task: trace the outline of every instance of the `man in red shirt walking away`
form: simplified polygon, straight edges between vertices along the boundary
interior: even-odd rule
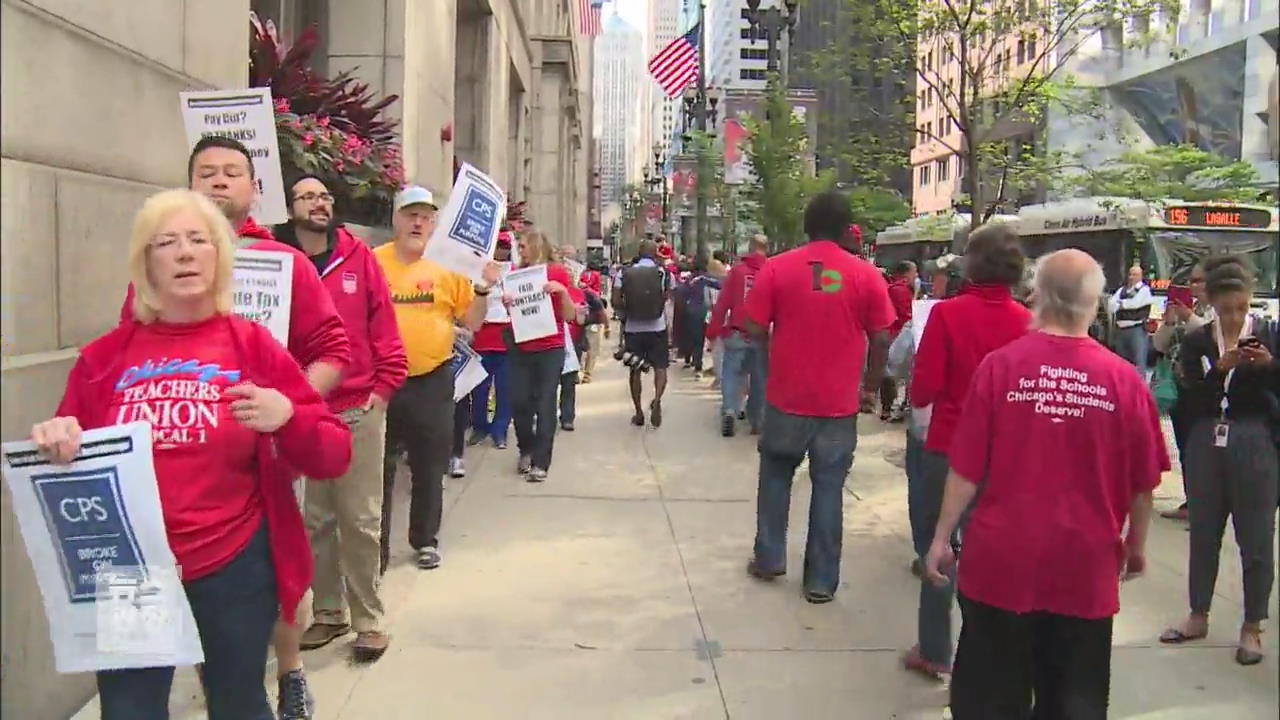
[[[1038,264],[1034,287],[1037,330],[986,356],[975,373],[949,448],[950,467],[941,513],[926,560],[926,576],[943,585],[955,556],[951,541],[964,511],[977,498],[965,530],[958,584],[963,619],[951,685],[951,710],[955,720],[1001,720],[1005,718],[1106,718],[1108,707],[1113,616],[1119,611],[1119,580],[1143,572],[1153,489],[1170,466],[1152,394],[1130,365],[1087,336],[1106,280],[1101,267],[1085,253],[1072,249],[1048,254]]]
[[[1032,322],[1031,313],[1013,299],[1011,288],[1022,279],[1025,261],[1016,232],[1009,225],[995,224],[981,227],[970,235],[963,262],[964,282],[959,284],[958,294],[935,305],[927,318],[921,342],[914,360],[911,399],[915,407],[932,407],[923,451],[919,456],[918,471],[909,480],[908,506],[916,532],[912,536],[918,558],[926,554],[937,521],[948,470],[947,452],[974,372],[987,354],[1028,333]],[[918,618],[918,643],[904,657],[906,668],[934,676],[950,672],[952,649],[951,619],[954,589],[921,581]]]
[[[891,280],[888,287],[888,293],[897,317],[890,328],[890,337],[891,343],[911,320],[918,276],[917,266],[912,261],[901,261],[894,266]],[[886,375],[881,385],[881,421],[902,422],[905,418],[903,408],[897,405],[898,393],[897,381],[890,375]]]
[[[749,326],[761,344],[768,340],[769,363],[766,406],[761,439],[755,548],[746,571],[756,578],[770,579],[786,573],[786,536],[792,481],[796,469],[808,455],[812,490],[803,582],[804,596],[811,603],[831,602],[838,587],[843,518],[842,491],[857,442],[857,417],[861,404],[872,404],[885,368],[889,329],[895,317],[883,275],[872,265],[854,254],[849,198],[839,192],[825,192],[811,199],[803,219],[809,243],[768,260],[757,276],[745,305]],[[859,393],[861,369],[869,355],[869,370]]]
[[[722,367],[716,368],[720,376],[721,404],[721,434],[728,438],[735,434],[735,419],[741,410],[744,377],[749,384],[746,413],[752,434],[759,434],[765,400],[766,350],[764,343],[751,337],[748,328],[746,301],[758,274],[766,263],[768,242],[764,235],[757,234],[749,241],[749,253],[731,268],[714,306],[708,331],[708,337],[721,340],[724,350]]]
[[[320,178],[303,175],[289,187],[291,222],[276,228],[279,240],[302,251],[316,268],[343,320],[353,355],[340,385],[327,397],[329,408],[351,427],[353,442],[351,469],[336,482],[308,482],[305,497],[305,516],[315,562],[313,610],[315,621],[302,636],[302,649],[317,649],[353,630],[358,634],[351,648],[357,661],[370,662],[379,659],[389,645],[389,636],[380,630],[385,608],[379,593],[380,543],[385,416],[389,400],[406,379],[407,363],[385,277],[368,247],[334,220],[334,198]]]

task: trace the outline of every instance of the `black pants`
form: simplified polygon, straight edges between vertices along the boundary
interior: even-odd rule
[[[1179,400],[1174,404],[1169,413],[1176,447],[1179,454],[1180,471],[1184,488],[1184,498],[1189,497],[1187,480],[1186,443],[1192,426],[1196,418],[1193,412],[1187,405],[1180,396]]]
[[[381,531],[382,566],[385,571],[390,556],[390,531],[393,491],[397,465],[401,453],[407,451],[411,480],[411,496],[409,512],[409,543],[416,550],[426,547],[437,547],[443,504],[443,476],[447,470],[451,449],[455,411],[453,398],[454,378],[449,366],[445,364],[425,374],[409,377],[393,398],[388,408],[383,482],[384,486]]]
[[[466,430],[470,423],[472,412],[472,397],[468,394],[455,403],[453,426],[452,447],[452,457],[460,458],[464,456]]]
[[[226,566],[210,575],[184,584],[205,654],[205,661],[201,675],[210,720],[268,720],[274,717],[269,705],[263,680],[267,661],[267,649],[279,611],[273,563],[270,554],[265,522],[245,549]],[[157,667],[99,672],[97,677],[102,720],[167,720],[174,667]]]
[[[539,352],[524,352],[517,350],[509,355],[513,416],[520,456],[530,456],[534,468],[549,470],[551,462],[557,419],[556,414],[557,394],[564,362],[564,348],[556,348]]]
[[[687,315],[681,318],[680,331],[679,354],[689,362],[695,370],[699,371],[703,369],[705,345],[705,338],[706,326],[705,319],[696,315]]]
[[[572,424],[576,418],[576,388],[580,381],[580,372],[562,373],[559,383],[559,408],[560,422]]]
[[[955,720],[1106,720],[1108,709],[1113,618],[1083,619],[1042,612],[1019,614],[999,609],[958,595],[963,621],[956,652],[950,691],[951,712]]]

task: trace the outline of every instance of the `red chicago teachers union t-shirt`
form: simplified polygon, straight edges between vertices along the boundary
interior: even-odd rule
[[[1017,613],[1040,611],[1092,619],[1110,617],[1119,611],[1119,579],[1124,557],[1122,533],[1133,497],[1154,488],[1170,465],[1153,396],[1134,368],[1090,338],[1071,338],[1033,332],[988,355],[976,371],[950,446],[949,459],[953,471],[970,482],[985,482],[964,532],[958,580],[959,591],[973,600]]]
[[[845,417],[859,413],[859,389],[867,347],[867,335],[888,329],[896,318],[883,275],[874,266],[830,241],[813,241],[769,259],[757,275],[746,299],[746,315],[755,323],[771,330],[768,350],[769,368],[766,396],[769,403],[784,413],[814,417]]]
[[[116,381],[108,416],[113,423],[150,422],[152,429],[154,462],[167,535],[186,582],[219,570],[242,551],[262,522],[255,457],[257,434],[234,421],[228,408],[233,399],[224,392],[241,381],[241,370],[228,320],[217,315],[208,321],[186,325],[159,323],[139,325],[123,357],[124,372]]]

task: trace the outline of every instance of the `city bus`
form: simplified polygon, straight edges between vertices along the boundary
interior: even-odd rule
[[[1030,259],[1068,246],[1086,251],[1103,265],[1110,293],[1124,283],[1128,270],[1135,262],[1141,265],[1157,300],[1152,309],[1153,318],[1163,314],[1166,290],[1172,285],[1186,286],[1192,267],[1207,254],[1228,252],[1247,256],[1258,274],[1254,302],[1258,311],[1274,319],[1280,311],[1277,299],[1277,269],[1280,264],[1280,213],[1275,206],[1218,202],[1187,202],[1176,200],[1149,202],[1125,198],[1093,197],[1024,206],[1017,217],[1024,250]]]
[[[917,217],[887,228],[876,235],[874,263],[890,272],[896,263],[906,260],[914,262],[923,275],[927,262],[950,252],[962,254],[970,231],[971,216],[966,212],[953,214]],[[1015,215],[996,215],[987,222],[1003,222],[1017,220]]]

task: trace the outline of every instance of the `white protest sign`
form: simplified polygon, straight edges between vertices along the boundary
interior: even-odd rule
[[[204,661],[198,632],[167,540],[152,455],[152,430],[147,423],[138,422],[84,432],[80,453],[72,464],[58,467],[45,460],[28,440],[3,444],[2,472],[11,494],[15,516],[42,594],[58,672],[67,673],[130,668],[191,665]]]
[[[239,141],[248,149],[253,160],[256,194],[251,214],[259,223],[268,225],[286,222],[288,218],[275,121],[273,101],[269,87],[248,89],[180,92],[180,104],[189,147],[193,147],[202,138],[208,136],[225,136]]]
[[[562,375],[577,372],[581,369],[581,364],[576,351],[575,346],[570,330],[569,324],[567,322],[564,327],[565,355],[565,360],[562,369]]]
[[[451,371],[454,377],[454,401],[457,402],[467,395],[488,376],[488,372],[484,368],[480,357],[465,341],[455,338],[453,345],[453,355],[449,362]]]
[[[482,282],[482,269],[493,258],[498,233],[505,213],[506,195],[488,176],[465,162],[460,169],[447,204],[440,214],[437,225],[426,248],[424,257],[475,282]]]
[[[505,323],[510,321],[510,316],[502,300],[502,292],[494,290],[487,297],[486,315],[484,319],[485,323]],[[502,267],[500,273],[499,288],[513,267],[511,262],[499,263]]]
[[[233,276],[233,309],[236,314],[266,327],[281,345],[288,346],[291,311],[294,255],[285,252],[241,249],[236,251]]]
[[[555,335],[558,331],[551,299],[544,290],[547,280],[547,265],[537,265],[509,272],[503,284],[504,293],[512,298],[510,310],[514,340],[518,343]]]
[[[918,350],[921,342],[933,307],[940,301],[935,299],[914,300],[912,312],[912,329],[915,349]]]

